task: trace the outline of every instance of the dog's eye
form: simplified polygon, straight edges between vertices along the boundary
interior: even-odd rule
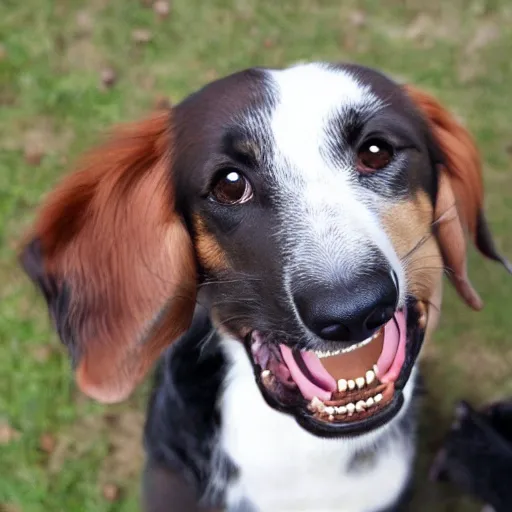
[[[359,172],[364,173],[369,173],[384,168],[392,161],[394,154],[393,147],[387,142],[381,139],[374,138],[366,141],[359,147],[357,157],[357,167]]]
[[[211,191],[212,197],[219,203],[227,205],[241,204],[246,202],[252,198],[253,192],[249,182],[242,173],[235,169],[224,169],[218,173],[214,181]]]

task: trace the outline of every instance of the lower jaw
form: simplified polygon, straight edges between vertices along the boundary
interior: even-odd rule
[[[362,419],[355,419],[351,421],[337,423],[324,421],[305,411],[297,411],[295,415],[297,422],[304,428],[312,432],[317,436],[330,438],[348,436],[354,437],[366,434],[379,428],[389,423],[400,411],[404,403],[404,396],[401,390],[395,390],[393,396],[386,406],[369,417]]]
[[[255,376],[264,398],[269,405],[275,409],[293,416],[301,426],[318,437],[332,438],[347,437],[356,437],[367,434],[386,425],[398,415],[405,402],[403,390],[409,379],[423,342],[424,329],[419,327],[418,322],[419,315],[412,308],[408,308],[407,323],[407,336],[405,360],[397,379],[392,384],[392,394],[383,406],[377,409],[370,415],[363,417],[352,416],[344,421],[335,420],[331,421],[311,412],[308,408],[308,402],[304,399],[299,399],[299,403],[285,403],[280,401],[271,393],[265,387],[261,380],[261,369],[255,367]]]

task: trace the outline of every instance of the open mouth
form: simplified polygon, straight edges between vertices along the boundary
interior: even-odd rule
[[[329,343],[324,350],[301,350],[292,347],[290,341],[281,343],[273,338],[258,331],[253,331],[247,338],[247,346],[255,371],[256,379],[266,401],[274,408],[294,415],[300,424],[317,435],[330,437],[361,434],[384,425],[398,413],[404,402],[402,391],[409,378],[423,340],[426,321],[426,308],[422,302],[410,300],[407,307],[397,311],[392,319],[366,340],[353,345]]]

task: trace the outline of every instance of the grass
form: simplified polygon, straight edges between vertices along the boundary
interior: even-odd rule
[[[145,388],[126,404],[105,408],[87,400],[75,391],[66,355],[50,330],[44,305],[16,266],[15,251],[23,230],[29,225],[38,202],[66,169],[66,164],[98,139],[98,135],[113,122],[133,119],[150,109],[157,98],[165,94],[175,102],[211,79],[251,65],[280,66],[302,60],[348,60],[378,67],[400,78],[425,87],[451,106],[477,136],[486,164],[487,214],[503,252],[512,255],[511,218],[512,157],[510,84],[512,80],[512,6],[508,0],[456,0],[451,2],[410,0],[280,0],[173,0],[169,17],[159,18],[151,8],[136,0],[24,0],[3,0],[0,6],[0,368],[1,453],[0,511],[138,511],[138,473],[141,462],[140,436],[144,407]],[[487,306],[480,314],[471,313],[448,288],[441,328],[425,352],[424,368],[429,390],[423,415],[422,455],[418,468],[415,511],[476,511],[479,507],[450,488],[427,483],[426,467],[448,424],[454,401],[462,396],[478,403],[512,394],[512,347],[509,343],[512,321],[510,313],[511,285],[503,270],[471,253],[471,275]],[[112,88],[101,87],[100,76],[104,68],[113,68],[118,79]],[[149,30],[151,41],[144,43],[134,41],[133,30]]]

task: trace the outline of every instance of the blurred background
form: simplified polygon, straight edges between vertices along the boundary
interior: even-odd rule
[[[138,511],[139,473],[143,459],[141,437],[148,382],[125,404],[101,408],[75,391],[67,356],[50,330],[46,307],[16,266],[15,251],[22,234],[34,216],[36,206],[80,152],[96,142],[111,123],[133,119],[169,101],[175,103],[201,85],[227,73],[255,65],[277,67],[303,60],[349,60],[380,68],[395,77],[418,85],[435,94],[463,120],[478,140],[485,162],[486,208],[499,247],[512,258],[512,91],[512,3],[508,0],[198,0],[0,0],[0,416],[0,512],[79,511]],[[500,267],[481,260],[472,251],[470,273],[487,306],[480,314],[468,310],[447,287],[441,328],[432,343],[425,348],[422,362],[426,384],[414,511],[476,511],[482,508],[450,487],[427,482],[427,467],[450,422],[454,400],[464,397],[477,404],[512,394],[512,282]]]

